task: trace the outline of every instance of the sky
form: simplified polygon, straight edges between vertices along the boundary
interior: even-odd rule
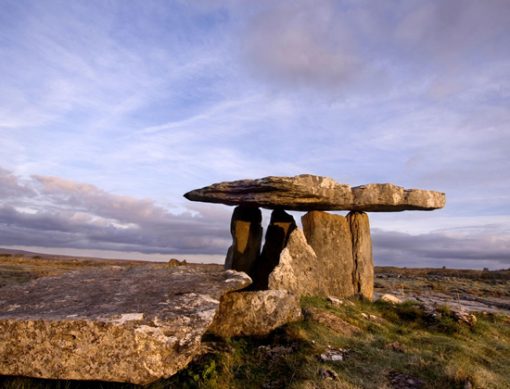
[[[223,205],[192,203],[181,197],[185,192],[221,181],[277,175],[288,176],[305,173],[322,175],[350,185],[391,182],[405,187],[445,191],[448,203],[444,209],[431,212],[370,213],[375,265],[482,268],[510,268],[510,13],[509,0],[435,0],[241,1],[0,0],[0,246],[61,253],[124,257],[161,258],[173,257],[222,261],[230,243],[229,222],[232,209]]]

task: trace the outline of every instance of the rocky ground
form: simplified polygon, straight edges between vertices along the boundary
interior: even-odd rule
[[[416,301],[428,306],[441,305],[447,305],[455,309],[473,312],[497,312],[510,314],[510,269],[504,270],[492,271],[441,269],[410,269],[390,267],[376,267],[375,292],[376,298],[386,293],[390,293],[405,301]]]
[[[472,312],[493,312],[510,313],[510,269],[493,271],[426,268],[419,269],[390,267],[375,267],[375,299],[386,293],[392,294],[404,301],[416,301],[428,305],[446,305]],[[32,254],[0,254],[0,287],[24,282],[44,276],[55,275],[65,272],[87,267],[110,266],[114,265],[127,266],[139,266],[146,265],[147,261],[121,260],[112,260],[89,258],[81,258]],[[171,266],[180,265],[179,260],[169,260]],[[156,266],[170,266],[167,263],[157,263]],[[210,267],[220,267],[211,263]]]
[[[266,336],[223,339],[206,334],[204,353],[185,369],[170,379],[158,381],[149,386],[151,389],[170,388],[399,388],[510,388],[510,270],[486,271],[439,269],[406,269],[385,267],[376,269],[376,296],[390,293],[407,302],[395,305],[383,302],[370,302],[346,299],[306,298],[301,301],[305,320],[284,327]],[[0,257],[0,296],[2,287],[83,267],[112,265],[143,266],[144,262],[136,261],[121,262],[86,259],[24,256],[12,254]],[[102,382],[43,380],[14,377],[0,377],[0,388],[139,388],[133,385]],[[462,320],[457,312],[474,311],[470,321]],[[175,261],[157,266],[177,266],[182,264]]]

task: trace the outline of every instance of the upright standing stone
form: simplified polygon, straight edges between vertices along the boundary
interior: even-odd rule
[[[253,265],[259,256],[262,238],[262,229],[261,225],[262,217],[261,212],[259,208],[243,206],[237,206],[234,210],[231,222],[231,232],[233,240],[233,244],[228,250],[225,266],[226,269],[232,269],[252,274]]]
[[[265,242],[260,257],[257,262],[253,271],[253,283],[251,287],[256,290],[263,290],[268,288],[268,279],[269,275],[278,264],[280,259],[280,254],[286,245],[290,235],[296,226],[293,216],[280,209],[277,209],[272,212],[270,222],[266,231]]]
[[[353,277],[355,292],[369,299],[373,297],[374,279],[374,270],[372,250],[372,245],[370,233],[369,219],[367,214],[363,212],[350,212],[347,216],[347,220],[350,226],[352,238],[352,244],[354,264],[354,270]]]
[[[309,245],[313,248],[317,256],[317,260],[319,264],[319,272],[317,275],[321,281],[323,290],[327,293],[337,296],[350,296],[354,294],[353,277],[354,265],[350,227],[345,217],[320,211],[310,211],[302,217],[302,223],[305,235]]]

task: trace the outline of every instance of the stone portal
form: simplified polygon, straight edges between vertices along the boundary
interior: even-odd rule
[[[324,295],[347,296],[358,295],[371,299],[373,294],[374,269],[368,212],[393,212],[409,210],[432,210],[445,207],[445,193],[415,189],[407,189],[391,184],[370,184],[354,187],[336,182],[331,178],[306,174],[293,177],[268,177],[252,180],[243,180],[219,183],[189,192],[184,195],[189,200],[237,205],[232,218],[231,229],[233,243],[228,252],[225,267],[247,272],[254,281],[251,288],[256,290],[275,289],[285,289],[300,295]],[[264,246],[260,254],[262,231],[259,207],[274,209],[266,234]],[[307,211],[302,218],[303,230],[298,229],[294,220],[285,210]],[[350,213],[345,217],[323,211],[334,211],[346,210]]]

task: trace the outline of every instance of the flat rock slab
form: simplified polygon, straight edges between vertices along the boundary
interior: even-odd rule
[[[200,339],[212,322],[219,307],[219,300],[224,293],[245,287],[252,282],[244,273],[197,266],[167,267],[147,265],[138,267],[116,266],[105,268],[77,271],[54,277],[46,277],[18,286],[2,288],[0,294],[0,375],[18,375],[42,378],[115,381],[145,384],[172,375],[187,365],[200,350]]]
[[[408,189],[392,184],[370,184],[354,187],[338,183],[331,178],[306,174],[292,177],[279,177],[271,176],[259,179],[249,179],[218,183],[188,192],[184,195],[188,200],[195,201],[218,203],[229,205],[243,205],[273,209],[282,208],[288,210],[306,211],[315,210],[341,210],[387,212],[410,210],[431,210],[444,207],[446,201],[444,193],[426,190]]]

